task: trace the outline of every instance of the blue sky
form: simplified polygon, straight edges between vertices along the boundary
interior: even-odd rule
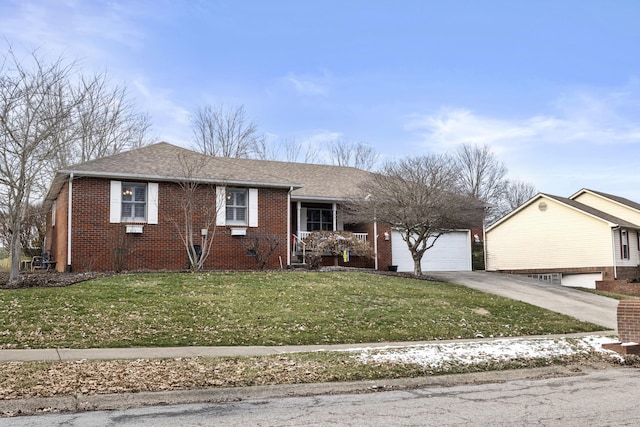
[[[151,114],[157,139],[188,147],[191,137],[189,114],[197,105],[244,105],[247,113],[271,141],[290,139],[319,148],[336,138],[370,144],[386,159],[451,151],[462,143],[488,144],[509,169],[510,178],[532,182],[540,191],[567,197],[583,187],[617,194],[640,202],[640,2],[633,0],[504,0],[452,1],[408,0],[325,0],[321,1],[287,0],[166,0],[0,0],[0,35],[14,45],[80,61],[85,72],[106,71],[118,82],[125,82],[139,109]]]

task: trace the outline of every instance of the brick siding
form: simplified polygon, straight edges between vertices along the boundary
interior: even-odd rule
[[[618,330],[619,340],[624,343],[640,343],[640,300],[621,300],[618,305],[617,313],[618,325]]]
[[[183,213],[184,193],[176,183],[159,182],[158,201],[159,208],[158,224],[143,224],[143,233],[130,235],[125,232],[126,224],[109,224],[110,180],[83,177],[73,180],[72,232],[71,247],[72,258],[70,268],[74,271],[167,270],[174,271],[188,268],[188,255],[179,233],[184,227]],[[205,270],[245,270],[258,268],[255,256],[249,255],[246,245],[251,238],[267,235],[274,236],[280,243],[266,264],[266,268],[280,268],[280,257],[286,265],[287,245],[287,189],[260,188],[258,192],[258,227],[247,227],[247,236],[231,236],[230,227],[212,227],[209,232],[215,231],[211,252],[204,265]],[[62,270],[66,264],[66,218],[68,187],[67,183],[58,197],[56,225],[48,230],[51,249],[58,261],[58,270]],[[215,204],[215,187],[201,186],[195,198],[200,205]],[[205,227],[204,217],[202,213],[193,220],[196,245],[200,240],[200,229]]]

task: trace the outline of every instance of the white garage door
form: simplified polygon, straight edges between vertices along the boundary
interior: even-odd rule
[[[444,234],[438,239],[433,247],[425,252],[421,263],[423,272],[432,271],[472,271],[471,246],[470,230],[463,231],[456,231]],[[403,272],[413,272],[413,260],[405,242],[398,231],[392,232],[392,256],[393,264],[398,266],[398,271]]]
[[[583,273],[581,274],[562,274],[561,284],[564,286],[573,287],[582,287],[584,288],[595,289],[595,282],[602,280],[602,273]]]

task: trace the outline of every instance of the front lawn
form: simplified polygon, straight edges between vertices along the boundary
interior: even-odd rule
[[[527,304],[480,292],[457,285],[362,273],[259,272],[255,273],[139,274],[106,277],[62,288],[37,288],[0,291],[0,348],[42,348],[65,347],[73,348],[159,346],[286,345],[431,340],[498,336],[513,336],[568,333],[601,330],[599,326],[583,322]]]

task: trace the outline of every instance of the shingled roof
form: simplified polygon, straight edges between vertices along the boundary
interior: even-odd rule
[[[636,210],[640,212],[640,204],[631,200],[618,196],[598,191],[585,188],[579,191],[575,194],[571,196],[571,200],[575,198],[579,195],[585,192],[590,192],[600,196],[606,198]]]
[[[599,210],[587,205],[581,203],[569,198],[567,198],[545,194],[548,197],[556,200],[560,202],[594,216],[621,227],[633,229],[640,229],[640,225],[635,224],[620,218],[616,217],[605,212]]]
[[[140,148],[68,167],[58,172],[55,180],[58,184],[72,174],[76,176],[92,176],[113,179],[138,179],[164,181],[175,181],[186,177],[184,164],[197,164],[203,166],[189,174],[191,178],[204,182],[209,182],[217,184],[283,188],[293,188],[292,198],[303,199],[342,200],[356,195],[359,185],[370,177],[370,172],[350,167],[247,159],[212,157],[164,142],[161,142]],[[50,196],[57,194],[54,183]]]

